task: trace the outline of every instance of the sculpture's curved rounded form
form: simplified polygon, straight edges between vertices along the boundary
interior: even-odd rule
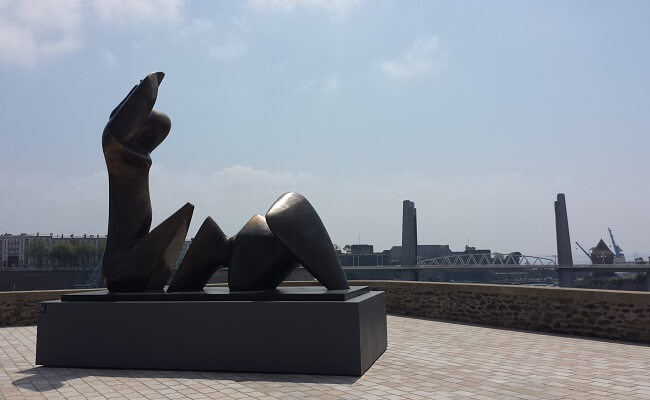
[[[288,247],[300,263],[306,269],[324,286],[330,290],[349,289],[348,284],[332,242],[318,214],[306,198],[298,193],[290,192],[283,195],[272,205],[266,214],[266,221],[273,234]]]
[[[199,230],[169,287],[167,292],[190,291],[201,290],[215,271],[221,267],[228,267],[228,283],[231,291],[250,291],[273,290],[300,264],[312,274],[322,285],[331,290],[349,289],[348,283],[326,229],[312,205],[300,193],[285,193],[271,207],[265,216],[254,215],[236,235],[228,239],[211,218],[207,219]]]
[[[232,250],[230,260],[228,278],[228,286],[231,291],[253,291],[274,290],[298,265],[295,258],[290,251],[270,230],[265,217],[255,214],[242,228],[233,239]]]

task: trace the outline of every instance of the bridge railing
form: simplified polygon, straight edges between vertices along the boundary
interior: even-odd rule
[[[556,262],[550,258],[522,255],[518,253],[502,254],[498,253],[488,254],[467,254],[455,255],[418,260],[418,266],[428,267],[445,266],[469,266],[467,265],[487,266],[491,265],[496,266],[556,266]]]

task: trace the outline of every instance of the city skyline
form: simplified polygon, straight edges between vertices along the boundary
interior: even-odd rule
[[[254,213],[263,213],[283,192],[296,191],[307,196],[320,214],[334,242],[342,246],[360,241],[384,249],[401,243],[401,200],[411,199],[418,208],[418,242],[449,245],[458,251],[466,245],[545,256],[556,254],[553,201],[557,193],[566,193],[571,241],[593,248],[601,237],[609,244],[607,227],[611,227],[627,257],[650,255],[646,232],[650,214],[645,202],[650,190],[644,183],[649,169],[650,85],[646,72],[650,67],[649,27],[646,20],[650,4],[640,1],[614,5],[606,2],[484,3],[293,0],[203,3],[175,0],[107,3],[71,0],[30,2],[7,1],[0,5],[0,83],[4,89],[0,96],[0,232],[105,233],[107,222],[107,178],[99,138],[110,111],[137,81],[155,69],[168,73],[158,95],[158,106],[172,118],[171,136],[152,154],[151,191],[155,226],[188,200],[196,206],[190,237],[209,214],[232,236]]]
[[[391,250],[404,247],[404,240],[405,230],[411,232],[406,235],[410,238],[409,246],[425,247],[430,246],[449,246],[449,244],[439,243],[417,243],[417,234],[418,228],[415,219],[415,212],[414,203],[408,200],[403,200],[402,229],[402,244],[394,244],[382,249],[374,249],[378,252]],[[5,233],[0,234],[0,240],[4,237],[19,237],[23,236],[33,238],[44,237],[42,238],[79,239],[107,238],[107,234],[85,234],[87,233],[76,234],[72,233],[68,235],[61,234],[47,233],[41,234],[40,232],[32,233],[21,232],[21,233]],[[587,264],[591,263],[591,258],[584,253],[584,249],[580,247],[578,243],[574,242],[575,246],[574,256],[577,264]],[[352,242],[341,245],[334,243],[337,250],[342,250],[344,254],[350,251],[349,246],[359,246],[372,248],[375,243],[361,243],[361,237],[359,235],[357,244]],[[558,254],[555,253],[550,255],[544,255],[543,258],[553,258],[556,262],[560,264]],[[493,251],[493,253],[498,254],[510,253],[517,250],[510,249],[506,250],[500,248],[500,251]],[[627,262],[634,262],[639,254],[634,254],[627,257]],[[185,241],[186,245],[193,240],[193,235],[188,235]],[[609,248],[614,249],[613,238],[609,238],[611,244],[606,244]],[[466,253],[468,248],[476,248],[476,246],[471,246],[467,243],[464,250]],[[417,252],[417,259],[424,257]],[[598,245],[604,241],[601,238]],[[412,209],[407,213],[406,208]],[[479,250],[481,253],[486,250]],[[558,197],[564,194],[558,194]],[[347,252],[345,248],[349,248]],[[588,246],[587,248],[594,249]]]

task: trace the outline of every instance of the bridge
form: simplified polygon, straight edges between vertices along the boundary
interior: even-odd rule
[[[556,267],[556,262],[550,258],[524,255],[517,253],[503,254],[497,253],[489,254],[484,253],[480,254],[466,254],[446,256],[426,259],[418,259],[417,267],[439,267],[460,266],[464,267],[471,266],[479,266],[483,267],[494,266],[523,266],[546,267]]]

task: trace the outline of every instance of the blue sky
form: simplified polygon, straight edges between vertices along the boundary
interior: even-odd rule
[[[173,127],[169,138],[155,151],[151,179],[154,222],[159,222],[188,200],[196,205],[192,233],[208,214],[232,235],[255,213],[263,213],[283,191],[303,192],[319,211],[335,243],[369,242],[381,249],[400,243],[401,201],[409,198],[417,204],[420,243],[448,243],[459,251],[466,243],[499,251],[519,250],[530,255],[555,254],[553,201],[557,192],[566,192],[572,238],[591,248],[612,227],[627,255],[650,254],[647,174],[650,169],[650,23],[650,3],[645,1],[607,2],[505,1],[261,0],[222,2],[169,0],[109,1],[44,0],[0,2],[0,232],[105,233],[107,217],[107,179],[99,140],[109,112],[138,80],[155,69],[166,72],[156,107],[170,115]]]

